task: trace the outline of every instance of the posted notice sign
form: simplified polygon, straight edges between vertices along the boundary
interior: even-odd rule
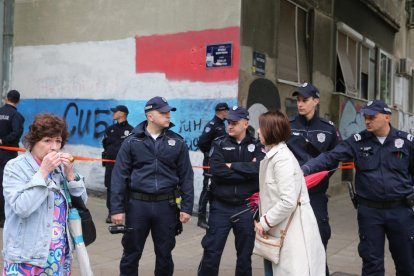
[[[230,43],[225,43],[221,44],[211,44],[206,46],[206,68],[222,67],[226,67],[231,66],[232,62],[232,44]]]

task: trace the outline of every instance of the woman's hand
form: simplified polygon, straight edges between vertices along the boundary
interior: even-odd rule
[[[43,158],[39,171],[43,177],[44,178],[46,179],[48,177],[49,173],[53,171],[55,169],[62,163],[61,158],[61,154],[60,153],[55,151],[52,151],[49,153]]]
[[[261,222],[254,221],[255,223],[255,230],[259,235],[263,237],[265,234],[265,232],[263,228],[260,223]]]
[[[66,177],[68,181],[73,181],[75,178],[73,160],[73,156],[68,153],[61,152],[60,155],[61,162],[63,163],[64,167],[64,172]]]

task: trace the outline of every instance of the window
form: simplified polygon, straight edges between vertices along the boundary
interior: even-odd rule
[[[380,62],[379,67],[380,65],[379,72],[380,70],[379,79],[379,94],[380,92],[379,98],[385,102],[389,105],[393,105],[392,98],[393,77],[394,67],[394,63],[392,57],[384,51],[380,50]]]
[[[337,42],[337,64],[336,91],[345,93],[350,96],[363,99],[372,99],[376,96],[374,94],[375,88],[375,69],[376,62],[375,47],[374,43],[346,25],[342,23],[338,23]]]
[[[280,20],[279,28],[278,59],[278,78],[282,81],[292,82],[296,84],[302,83],[310,80],[309,73],[309,65],[307,48],[308,28],[308,15],[306,10],[287,0],[282,0],[280,3],[280,14],[283,15],[283,20]]]

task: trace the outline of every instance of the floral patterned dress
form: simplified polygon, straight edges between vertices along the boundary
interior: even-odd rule
[[[71,261],[66,226],[67,208],[65,199],[62,194],[55,192],[54,197],[54,214],[52,232],[52,239],[49,251],[48,259],[45,267],[34,266],[34,265],[23,263],[9,263],[5,260],[4,264],[3,275],[30,276],[30,275],[49,276],[71,276],[71,266],[70,268]]]

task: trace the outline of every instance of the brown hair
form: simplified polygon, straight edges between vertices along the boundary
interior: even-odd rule
[[[265,113],[264,113],[259,116],[259,123],[260,131],[267,146],[268,145],[275,145],[281,142],[285,142],[289,137],[291,133],[291,129],[290,124],[288,118],[286,114],[280,111],[270,111]]]
[[[62,140],[62,149],[65,144],[69,134],[67,126],[66,121],[62,118],[53,114],[48,113],[44,113],[36,116],[32,123],[29,127],[29,131],[22,140],[24,144],[28,149],[32,149],[35,144],[45,137],[54,137],[61,136]]]

